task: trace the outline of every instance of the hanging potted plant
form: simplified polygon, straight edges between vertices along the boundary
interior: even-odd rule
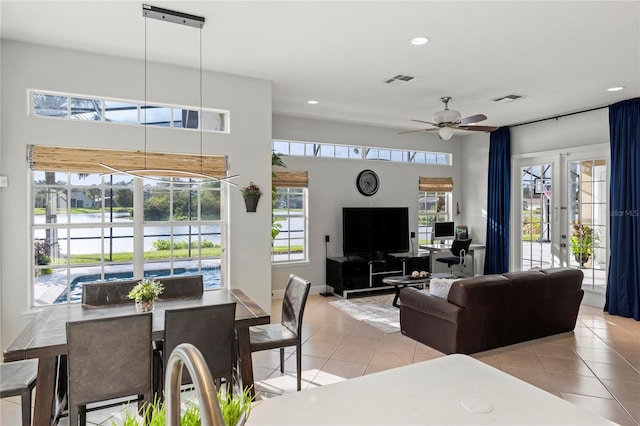
[[[242,194],[244,198],[247,212],[256,212],[258,202],[262,193],[258,185],[257,186],[254,182],[250,182],[248,186],[241,189]]]
[[[153,310],[155,300],[164,290],[162,283],[151,278],[144,278],[133,287],[133,289],[129,292],[128,297],[136,301],[136,310],[139,312],[149,312]]]

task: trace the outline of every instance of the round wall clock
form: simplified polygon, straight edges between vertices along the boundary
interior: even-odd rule
[[[361,194],[366,196],[370,196],[374,195],[377,191],[379,187],[379,179],[377,175],[374,171],[370,170],[362,170],[358,175],[356,181],[356,185],[358,190]]]

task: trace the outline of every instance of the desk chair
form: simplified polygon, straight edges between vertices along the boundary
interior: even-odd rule
[[[164,347],[162,351],[163,366],[167,366],[172,351],[179,345],[183,343],[189,343],[196,347],[205,359],[211,376],[219,389],[224,378],[229,391],[232,387],[233,369],[236,357],[235,344],[235,320],[236,302],[222,304],[165,311],[165,334]],[[161,383],[156,383],[155,389],[161,398],[164,381],[164,373],[160,377]],[[183,371],[182,384],[193,383],[186,369]]]
[[[301,341],[302,323],[303,315],[310,287],[310,282],[294,274],[290,274],[283,301],[281,319],[281,324],[270,324],[259,326],[253,326],[249,328],[251,352],[280,348],[280,371],[284,374],[284,347],[296,346],[297,390],[301,390],[302,361],[301,354],[302,339]]]
[[[472,239],[460,239],[458,240],[454,240],[451,250],[452,256],[437,258],[436,257],[436,261],[447,264],[450,268],[450,272],[453,276],[453,265],[461,265],[466,267],[466,255],[468,252]]]
[[[152,313],[141,314],[72,322],[66,323],[68,375],[69,424],[74,426],[78,424],[79,413],[81,425],[86,425],[86,404],[134,395],[140,400],[151,402],[152,384],[152,346],[151,342],[152,330]]]
[[[21,396],[22,422],[23,426],[31,426],[31,413],[32,391],[35,386],[37,377],[38,359],[28,359],[2,364],[0,364],[0,398],[15,396]]]

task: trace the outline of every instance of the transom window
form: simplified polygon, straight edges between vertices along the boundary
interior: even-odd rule
[[[84,95],[76,95],[52,92],[30,91],[31,112],[35,116],[40,117],[64,119],[121,124],[157,126],[166,128],[199,130],[201,121],[203,131],[223,133],[229,133],[229,111],[206,108],[202,108],[202,120],[200,120],[200,107],[171,105],[156,103],[147,103],[140,101],[111,99]]]
[[[281,140],[272,140],[272,149],[276,152],[284,155],[326,158],[334,158],[364,160],[386,161],[403,163],[424,164],[452,166],[452,154],[448,153],[394,149],[388,148],[332,144],[324,143]]]

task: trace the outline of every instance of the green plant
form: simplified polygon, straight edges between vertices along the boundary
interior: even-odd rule
[[[158,297],[163,291],[164,287],[161,282],[155,280],[151,278],[145,278],[135,285],[128,295],[129,299],[133,299],[137,302],[147,301],[151,301]]]
[[[588,259],[593,253],[593,248],[598,245],[599,240],[598,236],[594,233],[593,229],[589,226],[581,224],[578,220],[572,224],[572,234],[570,238],[571,247],[571,251],[579,262],[583,259],[581,263],[586,263]]]
[[[251,183],[246,187],[241,188],[241,192],[244,197],[251,196],[259,196],[263,195],[258,185],[253,182],[249,182]]]
[[[218,392],[218,399],[224,420],[226,426],[237,426],[243,423],[249,415],[251,408],[252,398],[248,389],[246,389],[240,394],[235,394]],[[166,409],[165,404],[156,397],[152,404],[146,404],[140,417],[131,414],[130,410],[125,410],[122,422],[122,426],[164,426],[166,418]],[[185,426],[201,426],[201,418],[199,406],[192,400],[187,403],[185,411],[181,414],[180,425]],[[118,425],[115,421],[111,423],[114,426]]]
[[[282,227],[282,224],[277,222],[283,221],[285,219],[283,217],[275,215],[273,206],[274,206],[277,196],[277,189],[275,185],[272,185],[272,224],[271,235],[273,240],[278,236]],[[272,154],[272,166],[285,167],[287,166],[282,159],[280,154],[274,151]],[[272,170],[272,177],[275,177],[275,174]]]

